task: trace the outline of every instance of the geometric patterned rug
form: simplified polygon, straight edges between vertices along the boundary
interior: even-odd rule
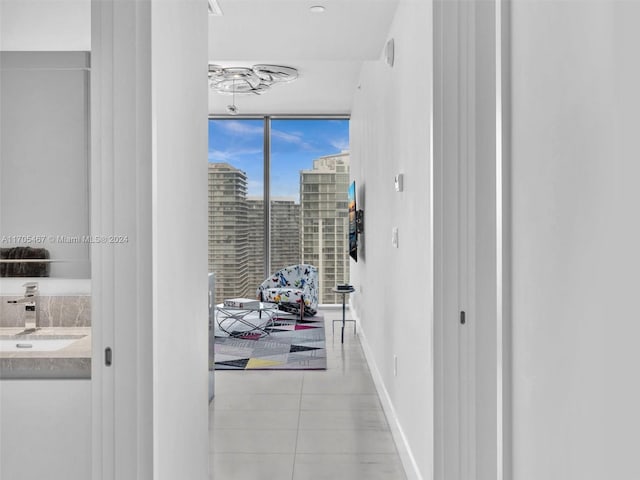
[[[324,323],[324,319],[321,314],[301,320],[297,317],[279,311],[272,323],[266,329],[269,335],[261,337],[252,333],[244,334],[234,332],[234,336],[230,336],[216,328],[214,344],[214,369],[219,370],[321,370],[327,368]]]

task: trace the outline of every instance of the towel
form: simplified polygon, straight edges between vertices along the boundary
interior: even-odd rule
[[[0,263],[0,277],[49,277],[49,262],[18,263]],[[0,259],[14,260],[21,259],[50,259],[49,252],[46,248],[18,247],[13,247],[11,248],[0,248]]]

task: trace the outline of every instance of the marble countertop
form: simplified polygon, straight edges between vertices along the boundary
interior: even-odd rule
[[[91,327],[65,327],[43,328],[27,335],[21,335],[23,328],[5,327],[0,329],[0,339],[5,340],[9,339],[19,341],[24,341],[65,336],[82,336],[70,345],[55,351],[31,351],[27,349],[13,352],[0,352],[0,379],[15,379],[64,378],[89,379],[91,375]]]

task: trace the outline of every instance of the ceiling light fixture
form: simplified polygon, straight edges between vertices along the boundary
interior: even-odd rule
[[[319,5],[314,6],[310,7],[310,11],[313,13],[324,13],[326,9],[324,8],[326,7]]]
[[[295,68],[283,66],[262,64],[255,65],[251,67],[229,67],[225,68],[214,64],[209,64],[209,87],[217,93],[226,94],[261,94],[265,92],[275,85],[292,82],[298,78],[298,73]]]
[[[232,104],[227,106],[227,112],[231,115],[238,115],[239,111],[235,103],[235,90],[236,89],[232,88]],[[235,85],[235,80],[233,82]]]

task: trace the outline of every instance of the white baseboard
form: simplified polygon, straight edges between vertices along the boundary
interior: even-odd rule
[[[408,480],[423,480],[411,449],[398,418],[383,380],[375,361],[371,348],[367,340],[365,330],[356,311],[349,305],[351,317],[356,321],[359,341],[361,345],[373,379],[379,397],[388,422],[391,430],[392,435]]]

